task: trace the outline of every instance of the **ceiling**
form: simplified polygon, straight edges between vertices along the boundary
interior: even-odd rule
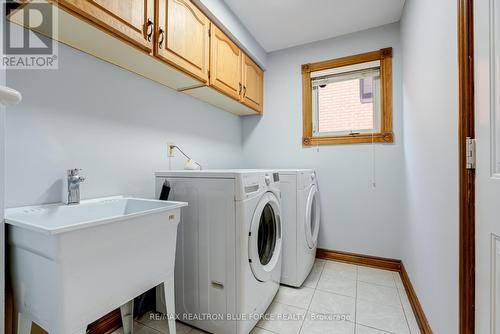
[[[234,13],[267,52],[273,51],[325,39],[375,27],[399,21],[405,0],[250,0],[224,0]]]

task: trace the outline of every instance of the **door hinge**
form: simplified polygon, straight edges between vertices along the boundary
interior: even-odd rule
[[[475,139],[468,137],[466,139],[466,169],[475,169],[476,167],[476,139]]]
[[[208,72],[208,79],[210,79],[211,73],[209,69]]]
[[[208,31],[208,36],[211,37],[211,28],[209,28]]]

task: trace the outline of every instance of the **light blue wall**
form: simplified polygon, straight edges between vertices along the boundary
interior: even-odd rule
[[[458,85],[456,0],[407,0],[401,23],[401,31],[403,66],[403,97],[405,154],[404,158],[407,201],[407,213],[401,236],[404,246],[402,250],[402,258],[434,333],[458,333],[458,131]]]
[[[173,142],[206,167],[215,168],[241,167],[242,156],[241,143],[241,122],[240,118],[149,80],[61,44],[59,48],[59,69],[39,71],[7,71],[7,84],[23,92],[24,100],[20,105],[10,108],[6,120],[6,203],[7,207],[61,201],[62,180],[68,168],[82,168],[87,179],[82,185],[82,198],[88,198],[118,194],[126,194],[148,197],[154,196],[154,171],[169,168],[166,149],[167,142]],[[173,162],[173,168],[182,168],[185,160],[177,156]]]
[[[273,53],[268,56],[269,69],[265,77],[265,111],[263,117],[253,116],[240,118],[68,47],[60,44],[59,71],[10,71],[7,76],[8,84],[23,91],[24,101],[7,115],[6,190],[8,207],[61,200],[61,181],[67,168],[83,168],[88,178],[82,186],[83,198],[120,194],[129,194],[149,197],[153,195],[153,171],[169,167],[166,152],[167,141],[178,144],[207,168],[255,167],[313,168],[318,171],[322,193],[323,223],[320,238],[320,247],[391,257],[400,257],[399,236],[403,214],[401,118],[399,61],[400,57],[398,23],[387,26]],[[394,47],[394,122],[396,142],[390,145],[375,144],[322,146],[317,148],[303,148],[301,144],[301,97],[300,64],[372,50],[390,46]],[[176,158],[172,168],[182,168],[183,159]],[[374,166],[377,188],[370,185]],[[34,172],[38,176],[34,179],[25,177]]]
[[[240,21],[238,18],[225,3],[223,0],[194,0],[195,3],[207,13],[212,21],[214,22],[238,43],[240,47],[246,51],[263,69],[267,69],[267,53],[255,39],[247,29]]]
[[[319,247],[403,259],[435,333],[457,333],[457,253],[458,245],[457,142],[456,1],[407,0],[401,25],[394,24],[267,54],[221,0],[196,0],[200,6],[208,8],[267,72],[265,76],[264,115],[240,118],[63,45],[59,46],[59,71],[10,71],[7,75],[7,84],[20,90],[24,97],[22,104],[9,109],[6,118],[5,198],[7,207],[61,201],[62,177],[68,168],[83,168],[87,179],[82,186],[83,198],[120,194],[152,197],[154,193],[153,171],[170,167],[166,155],[166,143],[171,142],[179,145],[207,168],[269,167],[276,168],[314,168],[318,173],[321,193],[322,219]],[[301,144],[301,64],[393,46],[394,51],[393,88],[394,144],[330,145],[304,148]],[[183,160],[178,157],[173,160],[173,168],[182,168]],[[2,213],[2,175],[0,166],[0,209]],[[2,120],[0,116],[0,159],[2,144]],[[430,58],[428,49],[440,56]],[[375,174],[376,188],[370,185]]]
[[[22,205],[60,201],[61,197],[61,179],[68,168],[83,168],[88,177],[82,188],[84,198],[124,193],[148,197],[153,195],[153,181],[152,174],[155,170],[169,167],[165,152],[167,142],[178,144],[206,167],[217,168],[242,167],[241,132],[241,121],[238,117],[126,71],[75,50],[59,43],[59,71],[9,71],[7,78],[8,84],[22,91],[25,99],[22,105],[13,107],[7,118],[6,187],[7,207]],[[200,7],[210,11],[209,16],[233,37],[247,53],[265,69],[268,55],[222,0],[194,0]],[[175,158],[172,168],[183,168],[183,159]],[[26,178],[33,173],[37,175],[36,179]]]
[[[400,236],[404,215],[404,189],[402,129],[400,60],[401,56],[399,33],[399,23],[386,26],[314,43],[274,52],[268,55],[268,70],[265,76],[264,114],[261,118],[251,117],[243,119],[243,147],[246,164],[251,167],[296,168],[312,168],[317,171],[321,193],[322,221],[318,245],[324,248],[397,258],[400,258]],[[381,144],[327,145],[316,147],[303,147],[301,143],[302,131],[301,64],[376,50],[384,47],[394,47],[393,74],[393,105],[395,144]],[[375,168],[376,188],[371,187],[373,168]]]

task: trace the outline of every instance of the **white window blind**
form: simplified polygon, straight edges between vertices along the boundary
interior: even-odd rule
[[[311,79],[339,74],[344,74],[349,72],[353,72],[360,71],[368,69],[380,69],[380,60],[375,60],[377,61],[366,62],[358,64],[332,68],[330,69],[311,72]]]
[[[312,79],[312,84],[313,88],[319,86],[325,85],[341,81],[352,80],[366,78],[376,78],[380,76],[380,71],[377,67],[376,69],[372,69],[358,70],[354,72],[341,73],[335,74],[330,74],[318,77]]]

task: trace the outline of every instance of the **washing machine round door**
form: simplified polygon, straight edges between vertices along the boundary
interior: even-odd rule
[[[315,184],[310,189],[307,196],[306,203],[305,228],[306,240],[309,248],[312,249],[317,246],[317,241],[318,237],[320,221],[320,206],[319,191]]]
[[[271,192],[267,192],[262,197],[256,207],[252,220],[249,233],[249,262],[254,276],[260,281],[268,281],[271,277],[273,271],[279,264],[282,244],[281,231],[281,217],[279,201],[275,195]]]

